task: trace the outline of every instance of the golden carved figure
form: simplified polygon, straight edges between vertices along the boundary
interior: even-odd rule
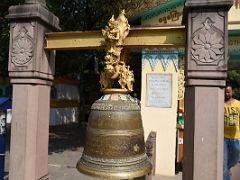
[[[113,15],[108,23],[108,26],[104,27],[106,28],[102,30],[102,33],[105,38],[106,49],[105,47],[106,52],[105,59],[104,57],[105,62],[104,73],[103,71],[100,77],[101,90],[112,88],[114,80],[117,80],[122,89],[128,90],[129,91],[133,91],[133,87],[134,77],[133,73],[126,64],[126,56],[125,52],[122,54],[123,45],[124,41],[128,34],[130,29],[130,26],[126,17],[125,16],[125,12],[123,9],[119,15],[117,19],[115,19]]]
[[[101,89],[104,89],[111,88],[113,84],[113,81],[110,79],[108,77],[105,72],[101,72],[100,77],[100,81],[99,81],[101,85]]]

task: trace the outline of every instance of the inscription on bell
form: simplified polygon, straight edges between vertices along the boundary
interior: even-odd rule
[[[86,151],[89,152],[86,154],[93,154],[97,157],[113,158],[126,157],[130,157],[136,154],[137,153],[144,153],[144,144],[140,143],[142,139],[141,135],[135,136],[134,137],[128,136],[122,136],[117,134],[113,135],[106,134],[104,135],[94,135],[96,136],[91,135],[87,137]],[[131,140],[134,138],[134,141]],[[143,145],[138,145],[141,144]]]

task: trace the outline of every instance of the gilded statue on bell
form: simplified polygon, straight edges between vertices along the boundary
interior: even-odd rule
[[[123,55],[122,52],[124,41],[128,34],[129,34],[130,26],[127,19],[125,15],[125,11],[123,9],[119,15],[117,19],[115,19],[113,15],[109,21],[107,26],[102,31],[102,33],[105,39],[105,46],[106,54],[104,58],[105,64],[104,71],[101,73],[100,78],[101,90],[110,89],[113,87],[114,81],[118,81],[119,84],[121,88],[127,91],[133,91],[134,75],[132,70],[130,70],[130,66],[126,64],[126,56]]]

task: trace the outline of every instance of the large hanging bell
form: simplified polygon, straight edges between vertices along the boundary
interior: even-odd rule
[[[85,147],[81,158],[77,164],[77,169],[81,172],[88,175],[108,179],[129,179],[143,176],[150,173],[152,167],[145,152],[145,147],[143,129],[140,111],[140,107],[131,96],[126,93],[121,92],[121,90],[112,89],[111,92],[106,91],[104,95],[92,105],[88,123]]]

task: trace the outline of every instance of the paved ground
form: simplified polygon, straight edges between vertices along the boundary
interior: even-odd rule
[[[73,124],[75,125],[56,127],[50,127],[49,140],[49,163],[48,167],[49,173],[51,180],[97,180],[97,178],[93,178],[82,174],[77,171],[75,167],[77,162],[81,156],[83,150],[84,140],[85,139],[84,135],[85,133],[83,128],[80,128],[77,124]],[[8,180],[9,156],[9,138],[10,130],[8,127],[7,132],[7,142],[5,162],[5,180]],[[182,173],[172,177],[162,176],[153,176],[152,180],[182,180]],[[232,174],[231,180],[240,180],[240,163],[239,163],[231,170]]]
[[[98,178],[93,178],[82,174],[77,171],[75,167],[77,162],[81,156],[83,150],[84,138],[85,133],[83,129],[79,127],[76,123],[74,126],[54,127],[50,127],[49,140],[49,163],[48,167],[51,180],[95,180]],[[181,173],[173,177],[159,176],[155,176],[152,180],[182,180]],[[5,164],[5,168],[6,174],[5,179],[8,179],[9,155],[9,145],[7,142],[7,152]],[[9,143],[9,138],[8,141]]]
[[[52,180],[95,180],[96,178],[89,177],[79,173],[76,169],[75,167],[78,160],[80,158],[82,149],[80,148],[74,151],[67,151],[69,150],[59,153],[53,153],[50,155],[49,156],[49,172]],[[153,177],[153,180],[179,180],[181,179],[181,175],[179,174],[178,176],[170,177],[163,176],[159,176]]]
[[[93,177],[86,176],[78,172],[75,167],[78,161],[81,156],[83,150],[84,140],[85,139],[84,134],[85,134],[84,130],[76,125],[73,126],[65,126],[65,128],[53,127],[50,128],[49,152],[49,173],[52,180],[94,180],[98,178],[91,178]],[[159,176],[153,177],[153,180],[181,180],[181,174],[178,175],[173,177],[167,177]]]
[[[75,167],[77,162],[81,156],[83,149],[84,142],[85,136],[84,138],[85,133],[83,128],[81,128],[76,124],[71,126],[57,127],[50,127],[49,144],[49,173],[52,180],[96,180],[96,178],[89,177],[82,174],[77,171]],[[153,176],[152,180],[182,180],[182,175],[180,172],[178,175],[170,177],[164,176]],[[240,162],[232,170],[232,175],[231,180],[239,180],[240,176]]]

